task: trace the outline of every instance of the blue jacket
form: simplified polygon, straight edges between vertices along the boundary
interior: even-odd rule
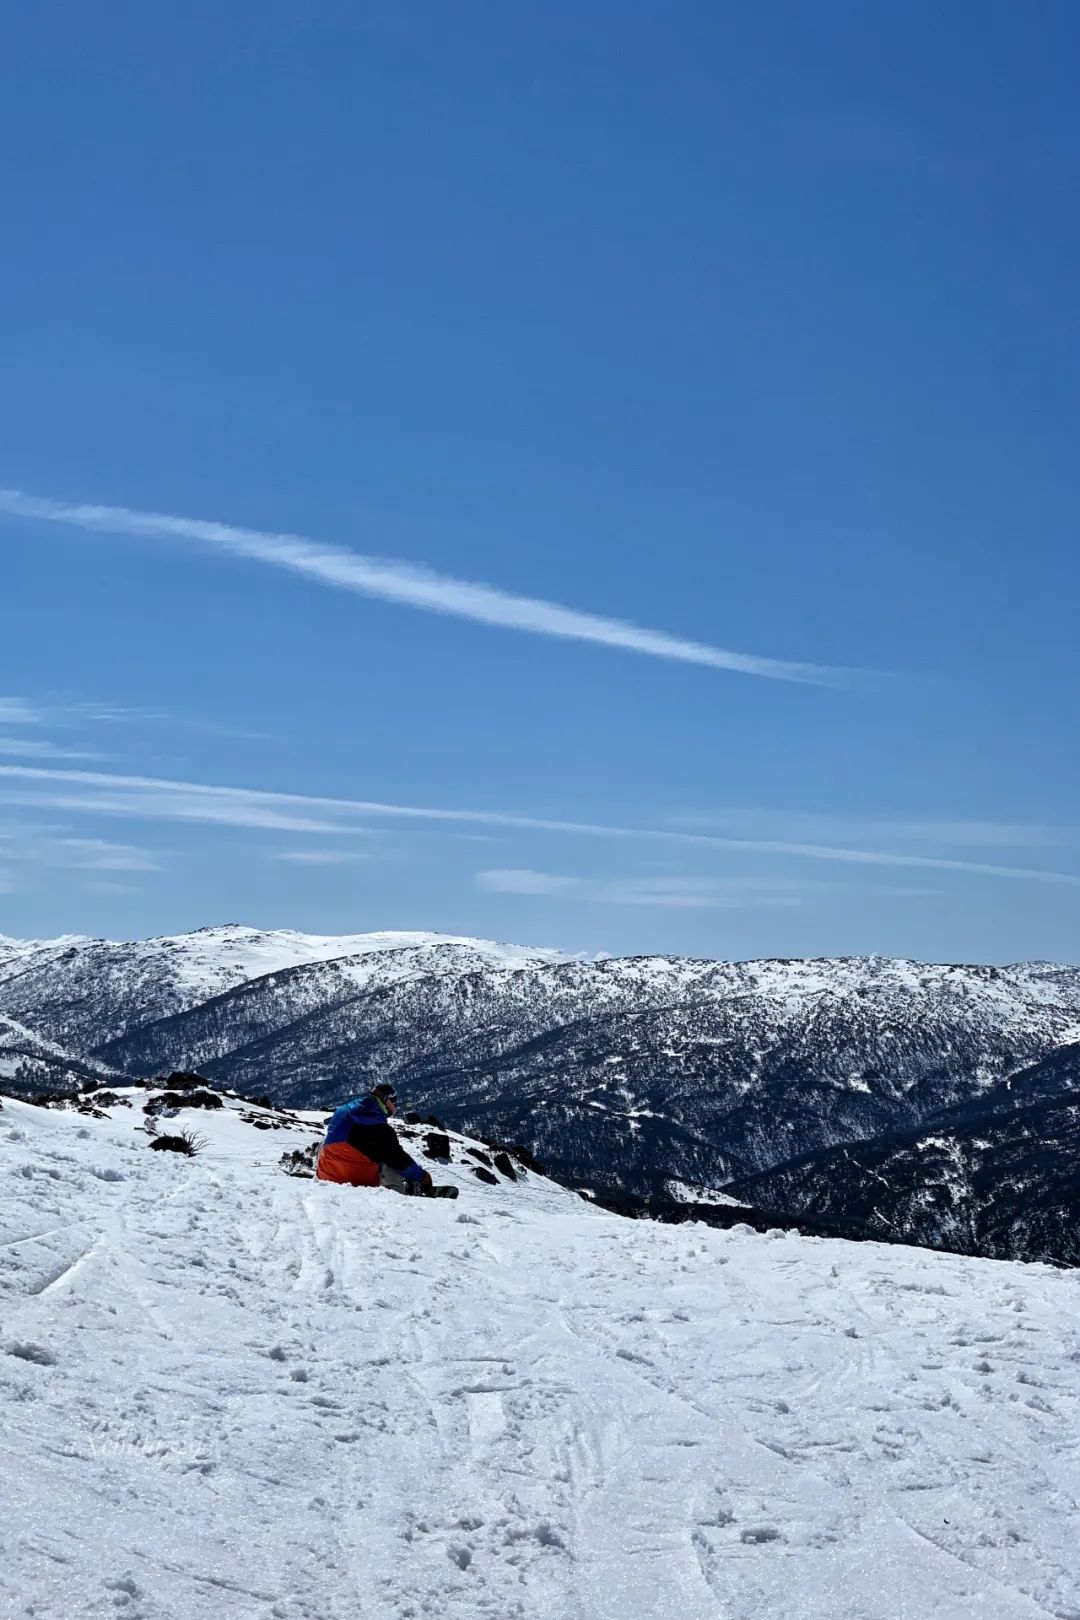
[[[424,1172],[405,1150],[392,1126],[386,1110],[373,1093],[347,1102],[335,1111],[329,1123],[325,1140],[326,1145],[347,1144],[375,1163],[398,1171],[407,1181],[423,1180]]]

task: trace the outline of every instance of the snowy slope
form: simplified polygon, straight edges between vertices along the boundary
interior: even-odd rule
[[[535,1176],[491,1188],[452,1168],[463,1189],[456,1205],[288,1180],[275,1168],[282,1146],[310,1139],[310,1128],[256,1131],[235,1108],[188,1116],[212,1145],[195,1161],[149,1151],[137,1103],[99,1120],[3,1101],[0,1138],[0,1615],[141,1620],[876,1620],[1041,1620],[1080,1614],[1077,1274],[883,1247],[619,1221]]]
[[[0,1013],[0,1083],[10,1090],[29,1092],[75,1089],[91,1079],[107,1079],[112,1072],[103,1063],[81,1059],[11,1018]]]
[[[1080,1263],[1080,1044],[1061,1048],[1039,1064],[1015,1074],[974,1100],[935,1116],[921,1126],[799,1158],[766,1173],[733,1184],[731,1191],[749,1201],[796,1215],[853,1219],[868,1233],[993,1257]]]

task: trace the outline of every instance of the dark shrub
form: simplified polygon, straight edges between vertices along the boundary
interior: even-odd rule
[[[205,1140],[192,1132],[186,1130],[176,1134],[162,1133],[153,1138],[149,1145],[154,1151],[169,1151],[192,1157],[197,1155],[205,1145]]]

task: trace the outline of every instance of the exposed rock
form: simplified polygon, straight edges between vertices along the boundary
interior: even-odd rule
[[[283,1153],[279,1162],[282,1170],[290,1176],[310,1179],[314,1178],[316,1162],[321,1144],[320,1142],[313,1142],[306,1147],[287,1151]]]
[[[144,1113],[155,1114],[185,1109],[218,1109],[222,1107],[222,1098],[217,1092],[207,1089],[195,1089],[183,1092],[166,1091],[150,1098],[144,1105]]]
[[[517,1175],[513,1165],[508,1155],[504,1152],[499,1152],[494,1155],[494,1166],[505,1177],[511,1180],[517,1180]]]

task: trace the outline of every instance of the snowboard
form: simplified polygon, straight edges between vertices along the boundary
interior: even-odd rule
[[[426,1190],[426,1196],[438,1198],[447,1198],[456,1199],[459,1195],[459,1188],[454,1185],[434,1185]]]

